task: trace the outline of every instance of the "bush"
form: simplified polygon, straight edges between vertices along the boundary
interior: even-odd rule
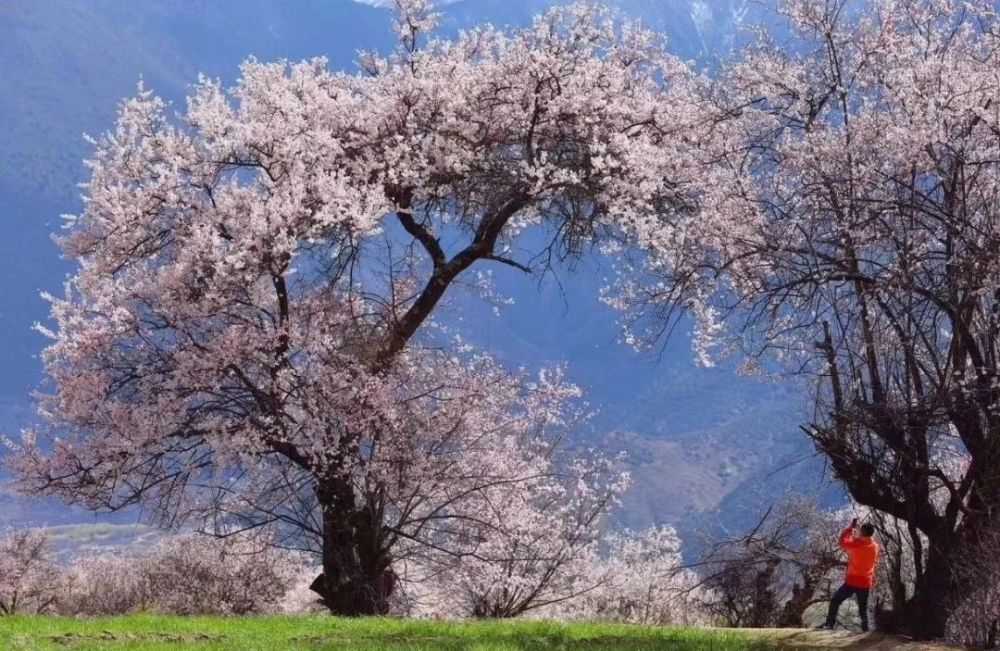
[[[392,611],[395,615],[435,618],[481,617],[475,606],[488,598],[499,604],[521,601],[541,584],[536,577],[543,571],[551,573],[543,597],[534,607],[521,612],[519,616],[544,619],[602,621],[654,625],[694,624],[703,622],[702,592],[696,588],[697,577],[683,566],[679,551],[681,541],[671,527],[655,527],[645,531],[613,533],[582,546],[559,558],[533,555],[514,563],[503,556],[497,558],[453,559],[449,562],[412,558],[394,567],[401,586]]]
[[[842,576],[843,555],[837,543],[841,526],[850,519],[849,512],[822,512],[812,500],[792,495],[767,509],[756,525],[747,533],[715,539],[701,558],[703,578],[713,597],[706,605],[716,620],[732,627],[803,627],[806,611],[814,604],[828,600]]]
[[[67,571],[69,591],[59,604],[59,613],[67,615],[102,616],[119,615],[148,610],[152,602],[152,597],[145,559],[116,553],[82,555],[74,559]]]
[[[273,549],[255,549],[251,543],[237,539],[218,539],[199,536],[185,536],[165,541],[157,546],[145,564],[153,608],[158,612],[182,615],[238,615],[275,612],[282,598],[294,583],[295,573],[287,555]]]
[[[53,611],[63,588],[63,576],[49,556],[47,535],[39,531],[27,530],[9,533],[0,538],[0,615],[29,614],[40,614]]]
[[[701,592],[696,587],[698,580],[696,575],[684,567],[680,553],[681,541],[672,527],[653,527],[641,532],[626,531],[612,534],[606,538],[607,552],[591,570],[599,581],[596,588],[583,594],[572,603],[573,610],[569,613],[573,618],[647,625],[689,625],[703,621],[703,612],[699,605]]]
[[[301,555],[254,544],[244,537],[221,539],[200,535],[188,534],[165,539],[140,556],[112,553],[78,556],[66,571],[69,589],[59,603],[59,613],[67,615],[117,615],[145,611],[176,615],[241,615],[289,612],[286,596],[303,576],[310,576],[308,567]],[[297,608],[306,609],[300,602]]]

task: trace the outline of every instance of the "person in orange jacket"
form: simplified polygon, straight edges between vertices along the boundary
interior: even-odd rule
[[[873,538],[875,530],[873,525],[866,523],[859,528],[856,517],[849,527],[842,532],[839,541],[840,546],[848,555],[848,560],[845,581],[832,597],[829,607],[827,618],[823,628],[832,629],[836,622],[838,610],[843,602],[851,596],[856,596],[863,631],[868,632],[868,602],[870,591],[874,584],[875,574],[880,548]]]

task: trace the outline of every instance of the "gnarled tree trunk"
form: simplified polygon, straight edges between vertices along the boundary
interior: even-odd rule
[[[939,639],[945,636],[949,613],[960,593],[960,588],[955,581],[951,556],[947,551],[946,544],[930,542],[925,571],[918,579],[914,587],[914,594],[906,603],[898,619],[903,631],[920,639]]]
[[[368,509],[358,506],[351,485],[345,480],[327,480],[320,488],[318,496],[322,511],[323,538],[322,561],[323,570],[309,587],[320,596],[320,602],[335,615],[350,616],[382,615],[389,611],[389,600],[396,580],[391,568],[391,558],[383,546],[381,523]]]
[[[812,605],[822,600],[817,597],[821,586],[827,575],[837,564],[830,559],[825,559],[816,565],[803,571],[801,584],[797,582],[793,585],[791,596],[785,603],[779,616],[777,626],[780,627],[799,628],[804,626],[803,620],[806,610]]]

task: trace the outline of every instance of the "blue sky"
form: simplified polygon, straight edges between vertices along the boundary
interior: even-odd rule
[[[357,49],[386,49],[392,45],[387,0],[298,0],[294,3],[259,0],[180,0],[123,2],[108,0],[4,0],[0,10],[0,343],[0,432],[11,436],[32,419],[30,394],[44,385],[39,354],[45,342],[31,327],[48,316],[40,291],[59,292],[70,267],[50,238],[60,228],[60,214],[79,211],[78,182],[84,179],[82,160],[89,152],[82,133],[98,134],[112,125],[117,100],[134,92],[138,80],[179,105],[199,72],[232,82],[243,59],[251,55],[266,60],[328,56],[332,68],[352,69]],[[803,404],[792,388],[735,377],[729,368],[699,369],[693,365],[683,326],[660,359],[639,355],[618,344],[615,316],[598,303],[596,289],[604,272],[591,263],[574,272],[562,271],[559,283],[527,279],[507,268],[495,269],[499,285],[516,299],[495,318],[487,305],[460,301],[455,317],[471,338],[513,364],[531,366],[562,361],[601,413],[587,439],[630,448],[649,463],[636,463],[638,491],[629,512],[632,524],[669,520],[712,507],[739,491],[751,495],[768,469],[808,453],[794,426],[803,414]],[[612,5],[623,17],[637,18],[667,33],[677,54],[710,65],[731,50],[742,22],[761,19],[762,7],[747,0],[618,0]],[[457,0],[443,5],[445,33],[476,23],[523,24],[553,2],[546,0]]]

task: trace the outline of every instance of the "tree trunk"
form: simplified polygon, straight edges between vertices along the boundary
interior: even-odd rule
[[[929,546],[927,559],[923,574],[918,579],[914,587],[914,594],[906,603],[898,618],[901,631],[918,639],[939,639],[944,637],[949,616],[959,594],[960,588],[954,580],[951,558],[947,547],[933,540]]]
[[[882,632],[892,634],[900,633],[904,627],[902,619],[906,612],[907,592],[907,583],[904,577],[905,558],[903,554],[903,541],[900,535],[894,536],[883,527],[878,531],[884,538],[885,545],[883,548],[885,552],[882,562],[888,567],[883,579],[888,583],[887,589],[874,599],[873,618],[875,629]],[[923,563],[914,563],[914,574],[919,578],[922,574]],[[889,601],[888,605],[882,596],[888,591]],[[922,554],[922,550],[915,548],[913,554]]]
[[[813,604],[813,594],[815,593],[806,586],[801,586],[796,583],[792,589],[792,594],[786,602],[778,619],[777,627],[782,628],[799,628],[803,627],[803,620],[804,614],[809,605]]]
[[[802,572],[802,581],[801,586],[797,581],[793,586],[791,595],[784,605],[778,619],[777,626],[781,628],[802,628],[804,616],[809,606],[816,602],[816,594],[826,576],[837,564],[833,562],[824,560]]]
[[[334,614],[344,616],[386,615],[389,609],[389,601],[395,582],[388,554],[382,549],[380,531],[381,522],[374,521],[367,509],[357,507],[352,488],[344,480],[325,483],[318,494],[322,512],[323,536],[322,563],[323,571],[309,587],[320,596],[320,602]]]
[[[991,579],[983,562],[991,555],[992,551],[984,536],[997,530],[998,524],[996,517],[967,516],[958,531],[949,531],[928,540],[926,564],[916,582],[912,598],[907,602],[899,620],[902,632],[920,639],[937,639],[945,636],[949,619],[955,609],[975,591],[977,582],[981,580],[988,583]],[[991,496],[988,503],[993,504],[998,501]]]

